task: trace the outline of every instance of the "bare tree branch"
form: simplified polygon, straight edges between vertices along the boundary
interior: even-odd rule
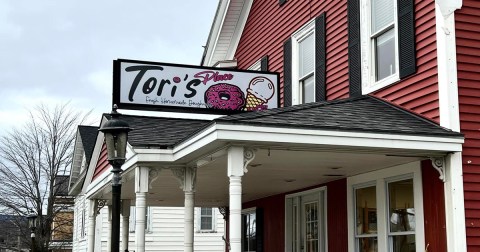
[[[68,208],[61,203],[57,204],[58,200],[62,201],[60,186],[55,184],[61,175],[66,175],[72,162],[72,154],[76,133],[76,127],[83,122],[89,113],[83,114],[72,110],[67,103],[50,108],[42,104],[30,111],[30,119],[22,128],[13,130],[4,136],[0,137],[0,182],[0,214],[5,214],[17,216],[23,216],[23,222],[28,214],[32,212],[38,215],[38,223],[36,231],[36,246],[38,251],[47,251],[53,234],[57,237],[69,237],[71,228],[64,228],[73,226],[73,219],[66,220],[71,217],[67,212]],[[27,227],[18,223],[17,227],[21,227],[23,233],[28,233]],[[63,184],[69,181],[62,181]]]

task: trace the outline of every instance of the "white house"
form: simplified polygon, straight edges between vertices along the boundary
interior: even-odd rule
[[[79,126],[75,143],[73,162],[71,171],[69,193],[75,196],[74,219],[73,251],[88,251],[89,244],[93,247],[93,251],[110,251],[110,238],[111,222],[110,213],[111,209],[108,205],[108,201],[91,201],[85,195],[85,191],[89,184],[84,182],[89,170],[95,168],[99,158],[99,152],[94,152],[97,141],[98,127]],[[145,235],[145,251],[183,251],[184,229],[184,211],[182,207],[148,207],[146,212]],[[222,238],[224,234],[224,219],[218,208],[205,207],[195,209],[195,218],[194,222],[195,230],[195,251],[225,251],[225,244]],[[122,227],[128,222],[128,251],[134,251],[135,223],[135,206],[129,206],[122,211]],[[89,215],[89,209],[94,209],[95,216]],[[94,228],[94,233],[89,233],[88,227]],[[122,236],[121,241],[125,247],[125,236]],[[91,226],[93,220],[95,220],[95,227]],[[122,247],[123,252],[127,248]]]

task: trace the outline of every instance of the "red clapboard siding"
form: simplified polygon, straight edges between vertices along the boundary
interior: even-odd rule
[[[427,160],[422,162],[422,174],[423,196],[425,239],[425,244],[429,246],[429,251],[442,252],[447,252],[446,235],[445,206],[444,199],[444,184],[439,178],[439,174],[432,166],[431,161]]]
[[[280,97],[283,97],[283,44],[291,35],[294,32],[307,22],[326,11],[326,30],[327,62],[326,66],[327,72],[327,99],[331,100],[348,97],[348,87],[347,10],[346,0],[340,1],[336,0],[314,1],[307,0],[289,1],[284,5],[280,7],[277,0],[264,0],[260,1],[253,1],[252,7],[235,55],[240,69],[245,69],[249,67],[265,55],[269,55],[269,71],[280,72]]]
[[[410,77],[374,93],[374,95],[429,118],[438,123],[439,119],[438,89],[436,48],[435,7],[434,1],[429,1],[415,0],[415,5],[417,57],[417,73]]]
[[[468,251],[480,251],[480,87],[479,83],[480,79],[480,1],[474,0],[464,0],[462,8],[455,12],[457,53],[458,80],[459,90],[459,103],[461,131],[465,136],[466,140],[463,149],[463,162],[464,188],[467,240]]]
[[[92,181],[96,179],[99,175],[106,171],[109,167],[110,166],[107,159],[107,152],[106,145],[107,144],[103,143],[102,148],[100,153],[99,158],[97,162],[93,176]]]

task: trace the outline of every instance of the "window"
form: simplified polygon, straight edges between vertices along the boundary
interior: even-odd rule
[[[368,67],[361,68],[363,72],[362,77],[364,81],[363,93],[369,93],[399,80],[399,62],[398,43],[397,0],[361,0],[363,4],[367,8],[361,8],[362,21],[367,22],[361,25],[362,55],[362,62],[367,62]]]
[[[80,238],[84,238],[86,234],[86,226],[85,221],[86,217],[86,213],[85,209],[82,209],[81,212],[81,217],[80,224],[81,222],[80,231]]]
[[[378,239],[377,228],[377,217],[376,188],[373,184],[373,186],[360,187],[355,189],[355,218],[356,228],[355,235],[357,251],[378,251],[378,247],[377,243]]]
[[[135,206],[131,206],[130,209],[129,228],[129,232],[135,232],[136,220],[136,208]],[[145,231],[150,233],[152,224],[151,221],[151,209],[152,208],[148,207],[146,209],[146,216],[145,221],[146,219],[145,226]]]
[[[259,60],[257,61],[246,70],[261,71],[261,60]]]
[[[209,231],[213,230],[213,209],[211,208],[201,208],[200,213],[200,230],[205,231]]]
[[[196,208],[195,210],[196,222],[196,231],[199,232],[203,233],[216,232],[216,212],[214,208],[204,207],[200,207],[202,208]]]
[[[350,199],[348,209],[351,214],[349,220],[349,251],[364,252],[384,251],[395,252],[425,251],[423,228],[423,203],[420,164],[418,162],[351,177],[348,179],[349,195]]]
[[[287,252],[321,252],[326,251],[326,237],[325,232],[326,228],[325,215],[325,188],[316,189],[286,196],[286,245],[285,247]]]
[[[242,212],[242,251],[245,252],[254,252],[258,251],[257,248],[257,228],[256,209],[247,209]]]
[[[315,22],[314,19],[292,35],[292,104],[299,104],[315,102],[315,28]]]

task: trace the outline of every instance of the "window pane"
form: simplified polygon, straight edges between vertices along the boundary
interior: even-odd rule
[[[314,77],[313,75],[301,81],[302,103],[306,103],[315,102],[315,92],[314,85],[315,85],[314,81]]]
[[[211,216],[212,214],[212,208],[201,208],[201,215],[206,215]]]
[[[201,229],[204,230],[212,230],[212,218],[210,217],[201,217]]]
[[[396,73],[395,54],[395,35],[393,28],[376,38],[376,55],[375,53],[376,59],[376,77],[377,81],[381,80],[387,77],[392,75]]]
[[[256,215],[253,211],[252,213],[248,213],[242,214],[243,224],[243,235],[242,239],[243,243],[243,250],[241,251],[250,252],[255,252],[256,250]]]
[[[397,236],[393,236],[391,237],[392,241],[392,252],[414,252],[416,251],[415,240],[415,235],[405,235],[399,236],[401,235]]]
[[[305,204],[305,232],[306,230],[305,238],[306,252],[318,252],[319,233],[318,224],[318,202],[315,202],[311,203]]]
[[[380,31],[381,29],[386,27],[394,22],[394,1],[392,0],[372,0],[372,32],[373,34]]]
[[[375,185],[370,187],[360,188],[355,190],[356,204],[356,219],[357,227],[356,229],[357,235],[366,234],[377,234],[377,220],[376,189]]]
[[[389,206],[390,232],[415,231],[415,213],[414,204],[413,183],[413,179],[404,180],[388,183]]]
[[[299,77],[302,78],[314,71],[314,38],[313,34],[312,34],[307,37],[301,41],[299,43]]]
[[[378,252],[377,237],[366,237],[358,239],[359,252]]]

